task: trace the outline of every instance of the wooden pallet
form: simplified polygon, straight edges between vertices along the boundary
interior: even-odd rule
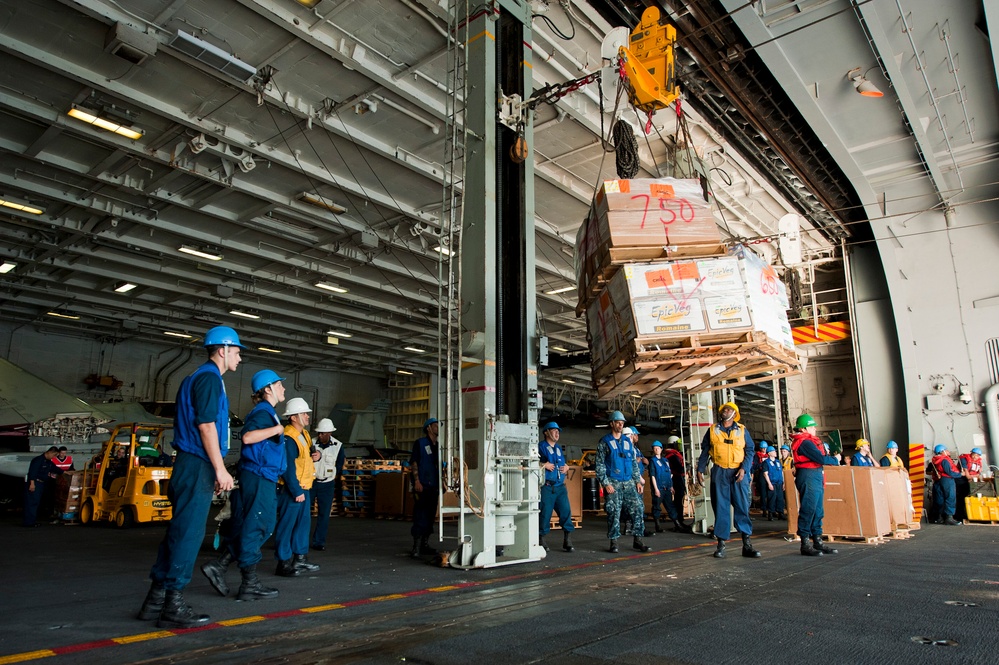
[[[825,535],[824,537],[829,543],[836,542],[855,544],[872,544],[874,545],[887,543],[890,537],[886,536],[841,536]]]
[[[594,385],[600,398],[605,399],[618,396],[626,392],[649,397],[668,390],[685,389],[690,393],[705,392],[716,388],[724,382],[726,387],[745,385],[791,376],[801,372],[800,362],[794,354],[786,349],[772,345],[764,333],[752,331],[730,336],[728,341],[713,341],[722,337],[718,334],[685,336],[653,345],[647,340],[635,340],[636,350],[627,349],[614,360],[594,371]],[[623,356],[631,356],[622,362]]]
[[[582,528],[582,517],[572,517],[570,521],[575,529],[579,529]],[[550,529],[553,530],[561,530],[557,518],[551,522]]]
[[[999,525],[999,521],[972,521],[965,519],[962,523],[969,526],[995,526]]]
[[[901,528],[893,531],[889,534],[889,538],[897,540],[902,540],[911,538],[914,536],[909,529],[901,529]]]

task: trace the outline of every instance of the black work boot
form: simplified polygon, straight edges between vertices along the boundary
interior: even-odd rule
[[[962,523],[954,519],[954,517],[950,515],[945,515],[944,518],[943,524],[952,526],[957,525],[961,525]]]
[[[245,568],[241,568],[242,581],[237,594],[237,600],[255,600],[265,598],[272,598],[278,596],[279,592],[277,589],[261,585],[256,570],[256,564]]]
[[[435,548],[431,547],[428,542],[429,536],[425,536],[420,539],[419,552],[420,555],[435,555],[439,552]]]
[[[742,534],[742,556],[749,558],[761,558],[761,553],[753,548],[751,541],[751,536],[748,534]]]
[[[186,604],[181,590],[167,590],[162,611],[156,625],[161,628],[189,628],[206,624],[211,620],[208,615],[196,614],[190,606]]]
[[[227,595],[230,589],[225,579],[226,572],[233,558],[229,550],[225,549],[219,555],[217,559],[209,561],[201,566],[201,570],[208,580],[213,588],[223,597]]]
[[[663,528],[661,527],[660,522],[658,517],[653,517],[655,530],[656,533],[661,533],[663,532]]]
[[[635,535],[633,542],[633,549],[634,549],[640,552],[647,552],[651,549],[649,545],[645,545],[641,537]]]
[[[549,547],[547,544],[546,539],[544,534],[539,534],[539,543],[540,545],[546,552],[549,551]]]
[[[801,546],[800,553],[804,556],[823,556],[823,551],[814,549],[811,541],[807,537],[801,536]]]
[[[725,558],[726,554],[726,541],[718,537],[717,542],[716,550],[713,554],[713,558]]]
[[[564,551],[569,553],[574,552],[574,547],[572,543],[571,538],[570,532],[565,531],[563,537],[563,545],[562,547]]]
[[[316,572],[320,569],[320,565],[309,562],[306,555],[302,554],[295,554],[293,557],[293,565],[298,568],[299,568],[305,572]]]
[[[610,542],[609,550],[607,550],[611,553],[618,553],[619,551],[618,544],[616,539],[611,539]]]
[[[685,530],[685,526],[682,522],[677,519],[672,520],[673,526],[673,531],[679,533],[683,533]]]
[[[823,544],[822,536],[821,535],[812,536],[813,549],[823,554],[838,554],[838,550],[829,547]]]
[[[279,576],[288,577],[293,577],[300,576],[305,570],[294,565],[293,559],[279,561],[276,568],[275,574]]]
[[[413,541],[413,545],[410,554],[411,558],[418,558],[420,550],[419,539],[414,537]]]
[[[137,617],[140,620],[148,621],[158,619],[162,612],[164,605],[166,595],[166,591],[162,583],[153,582],[144,600]]]

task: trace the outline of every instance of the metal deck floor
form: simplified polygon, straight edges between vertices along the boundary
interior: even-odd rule
[[[11,662],[84,663],[415,663],[441,665],[528,663],[802,663],[993,663],[999,661],[999,527],[926,525],[911,538],[878,545],[839,543],[840,555],[806,559],[776,532],[753,539],[763,559],[742,559],[734,540],[724,561],[711,558],[712,543],[702,537],[669,533],[646,539],[654,550],[644,555],[625,549],[618,555],[606,554],[603,519],[589,517],[577,533],[575,554],[554,550],[540,563],[475,571],[443,569],[407,558],[409,522],[334,518],[331,525],[332,548],[309,555],[323,569],[309,578],[273,578],[272,551],[265,548],[262,581],[281,590],[279,599],[243,603],[216,595],[198,570],[185,595],[197,611],[209,613],[217,623],[191,631],[163,631],[133,618],[148,586],[146,578],[164,527],[150,526],[121,531],[108,527],[48,525],[26,530],[7,517],[0,519],[0,557],[4,563],[0,599],[0,665]],[[919,643],[917,637],[957,642],[956,647]],[[757,530],[782,527],[783,523],[756,522]],[[238,571],[231,569],[229,582],[238,587]]]

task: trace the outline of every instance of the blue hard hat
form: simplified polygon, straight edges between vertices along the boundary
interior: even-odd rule
[[[981,455],[982,453],[981,449],[977,447],[973,448],[972,447],[971,453]]]
[[[791,450],[790,446],[789,446],[785,444],[780,447],[782,448],[780,449],[789,451]]]
[[[761,440],[759,443],[761,449],[766,449],[770,444],[764,440]]]
[[[626,419],[621,411],[614,411],[608,416],[608,421],[620,421],[624,422]]]
[[[542,428],[542,432],[554,429],[560,431],[560,427],[556,422],[552,421],[547,424]]]
[[[427,419],[423,425],[423,430],[425,431],[431,425],[439,422],[437,418],[436,417],[432,417]]]
[[[942,444],[937,444],[934,448],[934,454],[938,454],[942,453],[946,451],[946,446]]]
[[[234,329],[226,326],[216,326],[207,331],[204,341],[204,347],[215,346],[235,346],[240,348],[244,348],[239,339],[238,335]]]
[[[899,447],[897,443],[892,440],[887,443],[887,449],[898,449]]]
[[[657,447],[662,448],[664,447],[662,443],[659,441],[657,440],[653,442],[652,445],[653,448]]]
[[[251,388],[253,393],[257,393],[264,388],[276,382],[286,380],[282,377],[279,377],[277,373],[272,370],[266,369],[254,374],[251,381]]]
[[[766,452],[768,453],[773,452],[777,452],[777,449],[773,446],[769,446],[766,448]]]

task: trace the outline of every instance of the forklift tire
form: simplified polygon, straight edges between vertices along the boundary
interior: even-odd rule
[[[126,507],[118,510],[114,518],[115,527],[122,529],[132,527],[135,523],[134,514],[130,508]]]
[[[79,518],[80,523],[84,525],[92,523],[94,516],[94,506],[92,500],[87,500],[80,509]]]

